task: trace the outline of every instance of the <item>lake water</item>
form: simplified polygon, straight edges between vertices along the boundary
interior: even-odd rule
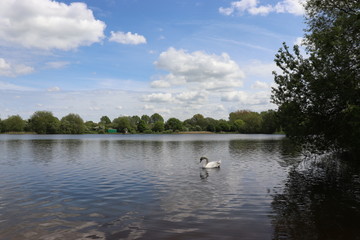
[[[340,165],[333,161],[332,167],[301,161],[303,157],[280,135],[202,134],[176,135],[0,135],[0,239],[183,239],[359,239],[360,213],[360,182],[358,166]],[[211,160],[222,160],[221,169],[200,169],[199,159],[205,155]]]

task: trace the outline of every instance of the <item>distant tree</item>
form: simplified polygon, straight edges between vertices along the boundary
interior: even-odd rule
[[[60,122],[58,118],[54,117],[52,113],[48,111],[37,111],[30,117],[29,122],[30,129],[35,132],[39,134],[56,134],[59,128]]]
[[[128,129],[129,131],[134,132],[138,131],[137,129],[139,122],[140,124],[141,118],[139,116],[136,115],[132,116],[130,119],[129,117],[130,123],[130,129]]]
[[[148,130],[149,130],[148,124],[142,119],[141,119],[137,126],[137,130],[142,133]]]
[[[4,131],[3,121],[0,119],[0,133]]]
[[[109,117],[107,116],[102,116],[100,119],[100,124],[107,125],[111,124],[111,121]]]
[[[181,131],[183,127],[183,124],[179,119],[175,118],[171,118],[169,119],[168,119],[165,125],[165,129],[168,130],[177,131]]]
[[[246,110],[238,110],[240,111],[233,112],[229,114],[229,119],[230,121],[235,123],[236,120],[242,120],[245,124],[242,129],[242,132],[247,133],[258,133],[261,131],[261,127],[262,121],[261,117],[259,113]]]
[[[85,127],[85,133],[89,133],[95,130],[96,130],[96,129],[98,126],[98,124],[92,121],[87,121],[84,123]]]
[[[149,124],[151,120],[151,118],[147,115],[142,115],[141,117],[141,121],[142,120],[146,123],[144,124]]]
[[[261,132],[264,133],[270,134],[275,132],[280,128],[278,119],[276,115],[276,111],[272,110],[267,110],[269,111],[264,111],[260,113],[262,119],[262,123]]]
[[[225,119],[221,119],[216,122],[218,122],[217,127],[218,127],[217,131],[229,132],[231,131],[231,127],[228,121],[224,120]]]
[[[124,133],[128,131],[129,132],[133,132],[134,130],[134,129],[131,124],[131,120],[133,120],[133,117],[123,116],[121,117],[115,118],[113,121],[113,127],[118,130],[118,132]]]
[[[152,131],[155,132],[163,132],[165,128],[164,124],[165,123],[161,121],[157,121],[153,124]]]
[[[246,130],[245,126],[246,124],[242,119],[238,119],[233,122],[236,132],[237,130],[240,133],[244,133],[246,132],[245,128]]]
[[[61,119],[60,124],[60,132],[64,134],[80,134],[84,133],[85,129],[85,125],[83,119],[77,114],[75,114],[71,113]]]
[[[26,125],[26,121],[24,121],[19,115],[15,115],[9,117],[3,121],[3,127],[5,132],[20,132],[24,131],[25,125]]]
[[[163,118],[160,114],[156,113],[153,113],[155,114],[151,115],[150,119],[150,123],[155,124],[156,122],[160,122],[164,123],[164,119]]]

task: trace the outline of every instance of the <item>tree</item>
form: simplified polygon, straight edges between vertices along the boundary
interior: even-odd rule
[[[160,122],[164,123],[164,119],[163,118],[160,114],[156,113],[152,114],[154,115],[151,115],[150,119],[150,123],[155,124],[153,123]]]
[[[147,130],[149,130],[148,124],[146,123],[147,122],[141,119],[140,122],[139,122],[137,127],[138,131],[142,133],[146,131]]]
[[[11,116],[4,120],[2,124],[3,124],[4,132],[20,132],[24,131],[26,123],[19,115],[13,115],[15,116]]]
[[[278,115],[285,132],[293,139],[311,151],[318,152],[333,150],[350,152],[355,155],[360,156],[360,100],[360,2],[356,0],[337,1],[333,0],[308,0],[305,7],[307,14],[306,22],[308,27],[304,42],[308,57],[304,58],[301,54],[298,46],[293,46],[293,54],[285,43],[275,57],[275,62],[282,72],[278,73],[274,72],[274,80],[277,85],[272,92],[272,101],[279,106]]]
[[[131,125],[131,119],[133,119],[132,117],[124,116],[116,118],[113,121],[113,127],[117,129],[118,131],[123,133],[132,132],[134,130]]]
[[[156,121],[153,126],[152,129],[153,132],[163,132],[165,128],[164,123],[165,122],[160,121]]]
[[[69,114],[61,119],[60,124],[60,132],[64,134],[80,134],[84,133],[85,129],[85,125],[83,119],[77,114],[69,113],[71,114]]]
[[[181,131],[183,127],[183,125],[181,121],[179,119],[175,118],[172,118],[168,119],[165,125],[165,129],[168,130],[177,131]]]
[[[261,130],[262,119],[259,113],[246,110],[238,110],[240,111],[233,112],[229,114],[229,120],[234,123],[238,120],[243,120],[244,124],[241,129],[242,134],[243,133],[259,133]],[[239,130],[238,126],[237,125],[236,128],[238,132]]]
[[[269,111],[264,111],[260,113],[262,120],[261,132],[264,133],[269,134],[273,133],[277,131],[277,129],[280,129],[278,121],[276,114],[276,111],[272,110],[267,110]]]
[[[48,111],[37,111],[30,117],[29,121],[30,129],[35,132],[39,134],[53,134],[57,133],[60,123],[60,121],[55,117],[54,117],[52,113]]]

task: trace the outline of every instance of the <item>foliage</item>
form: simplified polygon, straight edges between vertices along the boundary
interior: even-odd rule
[[[130,117],[122,116],[124,117],[119,117],[114,119],[113,122],[113,127],[119,131],[117,132],[123,133],[132,132],[134,130],[131,123],[132,118]]]
[[[156,122],[155,122],[152,128],[152,131],[155,132],[163,132],[165,128],[164,122],[162,121],[158,121]]]
[[[52,113],[48,111],[37,111],[30,117],[29,121],[30,129],[35,132],[39,134],[53,134],[57,133],[59,128],[60,122],[56,117],[54,117]]]
[[[108,132],[107,130],[112,128],[116,129],[118,133],[170,133],[182,131],[198,131],[221,132],[237,132],[256,133],[260,130],[251,130],[251,124],[255,123],[250,121],[247,126],[244,120],[238,119],[234,122],[222,119],[218,120],[204,116],[200,114],[195,114],[192,118],[182,121],[176,118],[171,118],[164,122],[164,118],[160,114],[156,113],[150,116],[146,115],[138,116],[120,116],[112,121],[106,116],[101,117],[100,122],[96,123],[92,121],[88,121],[84,123],[83,119],[77,114],[71,113],[64,117],[59,121],[51,112],[43,111],[39,111],[34,113],[28,121],[21,120],[24,125],[21,131],[34,131],[41,134],[54,133],[70,134],[95,133],[103,134]],[[273,122],[278,122],[273,118],[277,113],[271,110],[261,113],[262,114],[243,110],[229,114],[232,118],[239,113],[246,113],[252,115],[260,116],[260,122],[272,126]],[[0,131],[5,131],[5,123],[14,121],[13,117],[9,117],[11,118],[0,121]],[[267,133],[273,133],[272,128],[261,124],[260,131],[267,131]]]
[[[2,122],[2,131],[7,132],[20,132],[24,131],[26,123],[19,115],[15,115],[9,117],[3,121]]]
[[[260,114],[259,113],[246,110],[241,110],[234,112],[230,113],[229,117],[230,121],[234,123],[237,130],[242,133],[260,133],[261,131],[262,119]],[[242,122],[236,121],[238,120],[242,120]]]
[[[67,134],[80,134],[84,133],[85,129],[85,125],[83,119],[77,114],[75,114],[71,113],[61,119],[60,124],[60,133]]]
[[[165,130],[171,130],[175,132],[176,131],[182,131],[183,127],[183,126],[182,122],[178,119],[176,118],[170,118],[165,124]]]
[[[282,73],[274,73],[274,77],[277,87],[273,89],[272,101],[279,106],[278,114],[283,128],[290,137],[300,143],[309,150],[318,152],[332,150],[355,152],[359,157],[360,135],[360,23],[360,2],[353,0],[342,1],[308,0],[306,4],[307,17],[306,22],[308,27],[304,42],[308,57],[304,58],[301,54],[298,46],[293,46],[293,54],[285,43],[275,57],[275,61]]]

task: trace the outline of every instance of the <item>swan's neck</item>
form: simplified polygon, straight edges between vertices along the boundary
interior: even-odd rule
[[[203,158],[202,162],[203,160],[203,167],[205,167],[208,163],[208,159],[207,158]]]

